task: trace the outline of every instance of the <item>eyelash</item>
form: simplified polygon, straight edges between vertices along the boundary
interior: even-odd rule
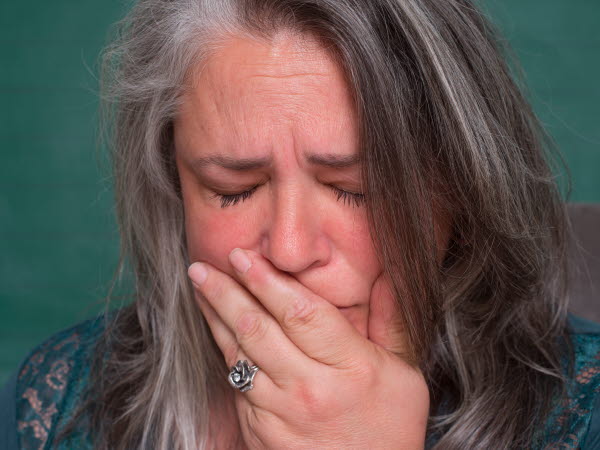
[[[237,204],[240,200],[242,202],[248,198],[255,192],[259,185],[257,185],[252,188],[239,194],[232,194],[228,195],[222,194],[214,194],[211,198],[219,197],[221,204],[221,208]],[[354,206],[359,206],[363,204],[364,200],[364,194],[349,192],[336,187],[332,185],[326,185],[336,193],[338,201],[342,200],[343,204],[354,202]]]

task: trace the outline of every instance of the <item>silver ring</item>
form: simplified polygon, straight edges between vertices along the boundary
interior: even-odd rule
[[[250,391],[253,387],[252,381],[256,373],[259,369],[257,365],[250,366],[247,360],[238,360],[235,366],[232,367],[228,377],[229,382],[233,387],[238,389],[242,392]]]

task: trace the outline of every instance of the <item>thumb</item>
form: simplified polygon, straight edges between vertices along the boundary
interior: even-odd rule
[[[368,325],[368,339],[389,351],[396,354],[401,357],[408,355],[408,350],[406,337],[401,319],[388,277],[383,272],[376,280],[371,290]]]

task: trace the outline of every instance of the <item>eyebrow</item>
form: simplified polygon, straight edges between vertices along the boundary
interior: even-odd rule
[[[241,171],[253,170],[268,167],[272,161],[271,157],[253,158],[234,158],[229,156],[215,155],[195,159],[192,164],[197,168],[202,168],[211,165],[217,165],[230,170]],[[310,164],[323,166],[338,169],[346,168],[354,166],[360,162],[360,155],[317,154],[307,154],[306,159]]]

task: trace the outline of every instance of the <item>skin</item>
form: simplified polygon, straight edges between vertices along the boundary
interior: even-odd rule
[[[309,155],[347,157],[358,155],[357,119],[343,72],[313,39],[281,33],[268,43],[234,37],[209,58],[205,66],[191,70],[190,83],[174,125],[177,166],[182,187],[188,249],[191,260],[205,263],[192,265],[188,273],[196,288],[196,298],[229,367],[240,359],[248,359],[260,367],[253,390],[243,394],[235,390],[234,404],[245,446],[252,448],[304,448],[348,446],[422,448],[429,404],[428,390],[421,373],[396,356],[403,347],[402,331],[389,329],[394,306],[371,240],[364,205],[340,199],[331,186],[360,195],[360,164],[340,169],[311,163]],[[271,163],[259,169],[233,170],[200,159],[225,156],[232,159],[267,158]],[[217,194],[237,195],[257,186],[249,197],[224,207]],[[244,271],[235,270],[234,263],[245,255],[252,266]],[[231,422],[230,411],[223,413],[222,423]],[[219,435],[215,437],[218,446],[223,444]],[[448,238],[441,233],[439,244]]]
[[[304,161],[307,153],[346,155],[357,155],[356,118],[342,72],[323,53],[307,43],[282,38],[271,46],[237,39],[212,58],[204,71],[195,81],[196,88],[187,98],[176,124],[177,163],[183,190],[186,215],[186,232],[192,261],[202,259],[231,274],[227,256],[234,247],[251,249],[263,255],[277,268],[292,275],[300,282],[338,307],[351,307],[344,313],[361,333],[366,336],[370,293],[374,282],[381,272],[369,234],[365,209],[339,200],[328,183],[351,192],[361,192],[359,166],[337,169],[312,165]],[[271,157],[272,168],[236,172],[214,165],[194,169],[193,160],[215,154],[241,158]],[[258,184],[258,189],[249,199],[221,209],[219,198],[210,198],[215,192],[230,194],[242,192]]]

